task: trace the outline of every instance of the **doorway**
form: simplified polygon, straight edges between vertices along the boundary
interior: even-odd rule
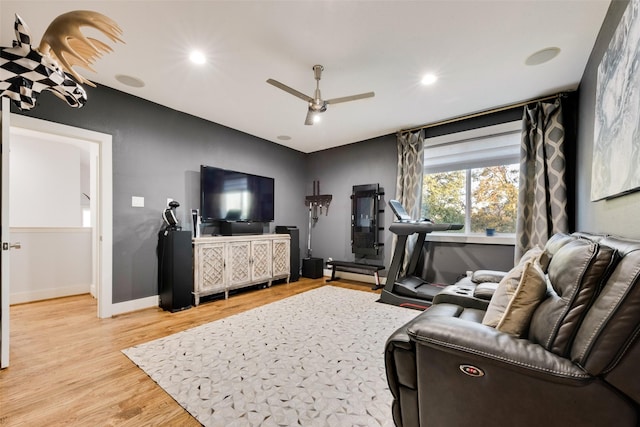
[[[15,114],[11,114],[10,138],[27,135],[35,136],[44,140],[55,141],[76,145],[84,152],[89,153],[88,160],[90,164],[91,188],[90,204],[92,231],[91,244],[92,254],[92,282],[95,286],[92,292],[98,301],[97,308],[97,316],[101,318],[111,317],[112,313],[112,160],[111,148],[112,140],[111,135],[106,134],[32,118]]]

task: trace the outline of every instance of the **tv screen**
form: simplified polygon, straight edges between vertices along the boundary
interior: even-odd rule
[[[201,216],[203,222],[222,221],[269,222],[274,220],[274,179],[266,177],[201,165]]]

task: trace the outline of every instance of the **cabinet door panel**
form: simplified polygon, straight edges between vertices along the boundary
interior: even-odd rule
[[[290,274],[290,249],[289,240],[283,240],[273,240],[273,277],[282,276]]]
[[[199,247],[199,258],[200,262],[198,283],[196,283],[197,289],[202,292],[215,291],[224,291],[225,287],[224,266],[224,244],[216,244],[212,245],[204,245]]]
[[[261,241],[253,241],[251,245],[252,251],[251,264],[252,281],[258,281],[262,280],[269,281],[271,278],[271,242],[267,240]]]
[[[250,268],[250,242],[246,241],[234,242],[227,245],[228,278],[230,287],[240,285],[251,281]]]

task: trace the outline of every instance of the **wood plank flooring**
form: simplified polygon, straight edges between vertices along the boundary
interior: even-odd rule
[[[200,426],[192,417],[141,370],[120,352],[123,349],[187,329],[325,285],[324,278],[315,280],[302,278],[298,282],[275,284],[270,288],[245,291],[232,296],[227,300],[211,300],[191,309],[173,313],[154,308],[121,315],[108,319],[97,319],[96,301],[88,295],[84,295],[12,306],[10,324],[11,330],[10,367],[0,371],[0,427],[15,426]],[[341,280],[330,285],[372,292],[369,284]]]

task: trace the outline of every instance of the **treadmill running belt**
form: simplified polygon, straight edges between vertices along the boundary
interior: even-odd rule
[[[407,276],[395,282],[394,290],[397,294],[409,297],[424,299],[430,301],[432,300],[434,296],[442,290],[444,286],[429,283],[421,278],[414,276]]]

